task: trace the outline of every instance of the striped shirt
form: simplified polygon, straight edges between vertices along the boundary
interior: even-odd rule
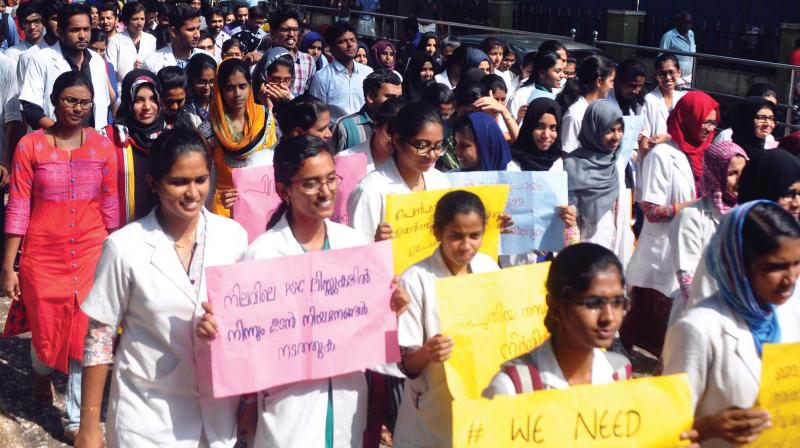
[[[372,121],[366,110],[366,105],[357,112],[346,116],[340,119],[333,130],[332,145],[336,153],[340,152],[358,145],[370,139],[372,135]]]

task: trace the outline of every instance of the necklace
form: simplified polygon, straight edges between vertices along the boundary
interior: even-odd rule
[[[237,131],[233,122],[227,114],[223,114],[226,124],[230,131],[233,140],[238,143],[242,140],[244,133],[244,129],[241,131]]]
[[[58,140],[56,136],[56,132],[55,129],[54,129],[51,135],[53,139],[53,146],[59,149]],[[84,132],[85,131],[81,130],[80,139],[80,144],[78,148],[82,147],[84,144]],[[65,149],[67,148],[62,148]]]

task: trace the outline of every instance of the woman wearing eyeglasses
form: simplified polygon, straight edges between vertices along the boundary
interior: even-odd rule
[[[266,231],[249,246],[245,260],[266,259],[292,255],[301,255],[307,252],[352,247],[366,244],[369,240],[349,227],[330,221],[336,196],[342,179],[336,172],[332,152],[328,144],[314,136],[298,136],[285,139],[276,147],[274,162],[277,193],[283,202],[269,220]],[[367,385],[364,372],[354,372],[334,377],[302,382],[273,388],[259,393],[258,398],[250,400],[240,419],[240,431],[249,432],[257,419],[254,446],[274,447],[360,447],[367,420]],[[207,339],[216,336],[216,327],[212,314],[207,314],[198,328],[198,335]],[[409,302],[403,288],[398,288],[392,298],[392,308],[401,313]]]
[[[658,56],[655,61],[656,71],[657,87],[645,95],[645,103],[641,114],[645,117],[645,126],[642,132],[645,137],[641,144],[645,146],[645,151],[659,142],[668,141],[667,119],[677,103],[687,93],[676,89],[676,83],[682,76],[677,58],[674,54],[665,53]]]
[[[55,369],[68,374],[66,403],[67,415],[66,438],[74,439],[80,422],[81,363],[88,320],[79,307],[89,292],[104,240],[111,230],[120,226],[117,192],[117,159],[111,142],[96,131],[82,126],[93,106],[93,90],[91,82],[78,72],[69,71],[56,78],[50,99],[55,111],[56,122],[52,127],[29,134],[21,139],[14,154],[6,226],[6,241],[2,267],[2,289],[15,303],[9,321],[19,326],[15,332],[6,327],[6,335],[32,331],[31,357],[34,371],[33,398],[40,405],[51,406],[54,401],[50,375]],[[24,242],[18,276],[14,270],[14,261],[24,236]],[[20,299],[27,312],[27,326],[21,319],[25,317],[20,308]]]
[[[407,193],[445,188],[450,186],[447,177],[435,168],[436,161],[443,153],[444,130],[441,117],[434,107],[425,103],[412,103],[404,107],[390,123],[389,132],[394,150],[392,155],[385,163],[362,179],[352,192],[348,202],[348,213],[352,227],[372,240],[378,241],[393,238],[392,228],[385,220],[385,198],[387,194]]]
[[[209,112],[213,97],[217,65],[213,57],[205,54],[197,54],[189,60],[186,69],[186,73],[188,81],[189,93],[185,108],[187,112],[197,117],[197,122],[203,122],[208,121],[209,116]]]
[[[759,96],[751,96],[743,99],[739,104],[732,125],[732,133],[731,140],[743,148],[750,157],[776,146],[772,133],[775,128],[777,112],[776,105],[769,99]]]

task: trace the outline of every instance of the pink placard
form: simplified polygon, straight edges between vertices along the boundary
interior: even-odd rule
[[[233,210],[233,218],[244,227],[248,234],[249,243],[266,230],[266,225],[274,210],[278,208],[281,202],[275,188],[274,169],[272,165],[253,167],[237,168],[232,171],[234,187],[238,190],[239,195]],[[347,200],[357,184],[366,174],[367,158],[364,153],[335,157],[335,161],[337,173],[343,177],[334,205],[334,214],[331,219],[336,222],[347,225],[349,221],[347,215]]]
[[[393,275],[391,243],[389,240],[360,247],[312,252],[302,255],[243,262],[227,266],[206,268],[208,296],[213,305],[218,327],[218,336],[211,344],[211,371],[214,397],[223,397],[254,392],[285,384],[334,376],[399,361],[400,357],[397,341],[397,320],[390,308],[391,286]]]

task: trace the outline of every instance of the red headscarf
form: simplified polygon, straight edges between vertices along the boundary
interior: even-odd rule
[[[702,177],[703,167],[703,156],[706,149],[711,144],[715,134],[712,131],[704,141],[700,141],[700,135],[702,124],[712,111],[716,111],[717,120],[721,119],[719,104],[707,94],[701,91],[690,91],[680,99],[667,119],[667,130],[672,140],[689,159],[696,182],[696,186],[700,187],[699,181]],[[700,188],[697,195],[701,195]]]

